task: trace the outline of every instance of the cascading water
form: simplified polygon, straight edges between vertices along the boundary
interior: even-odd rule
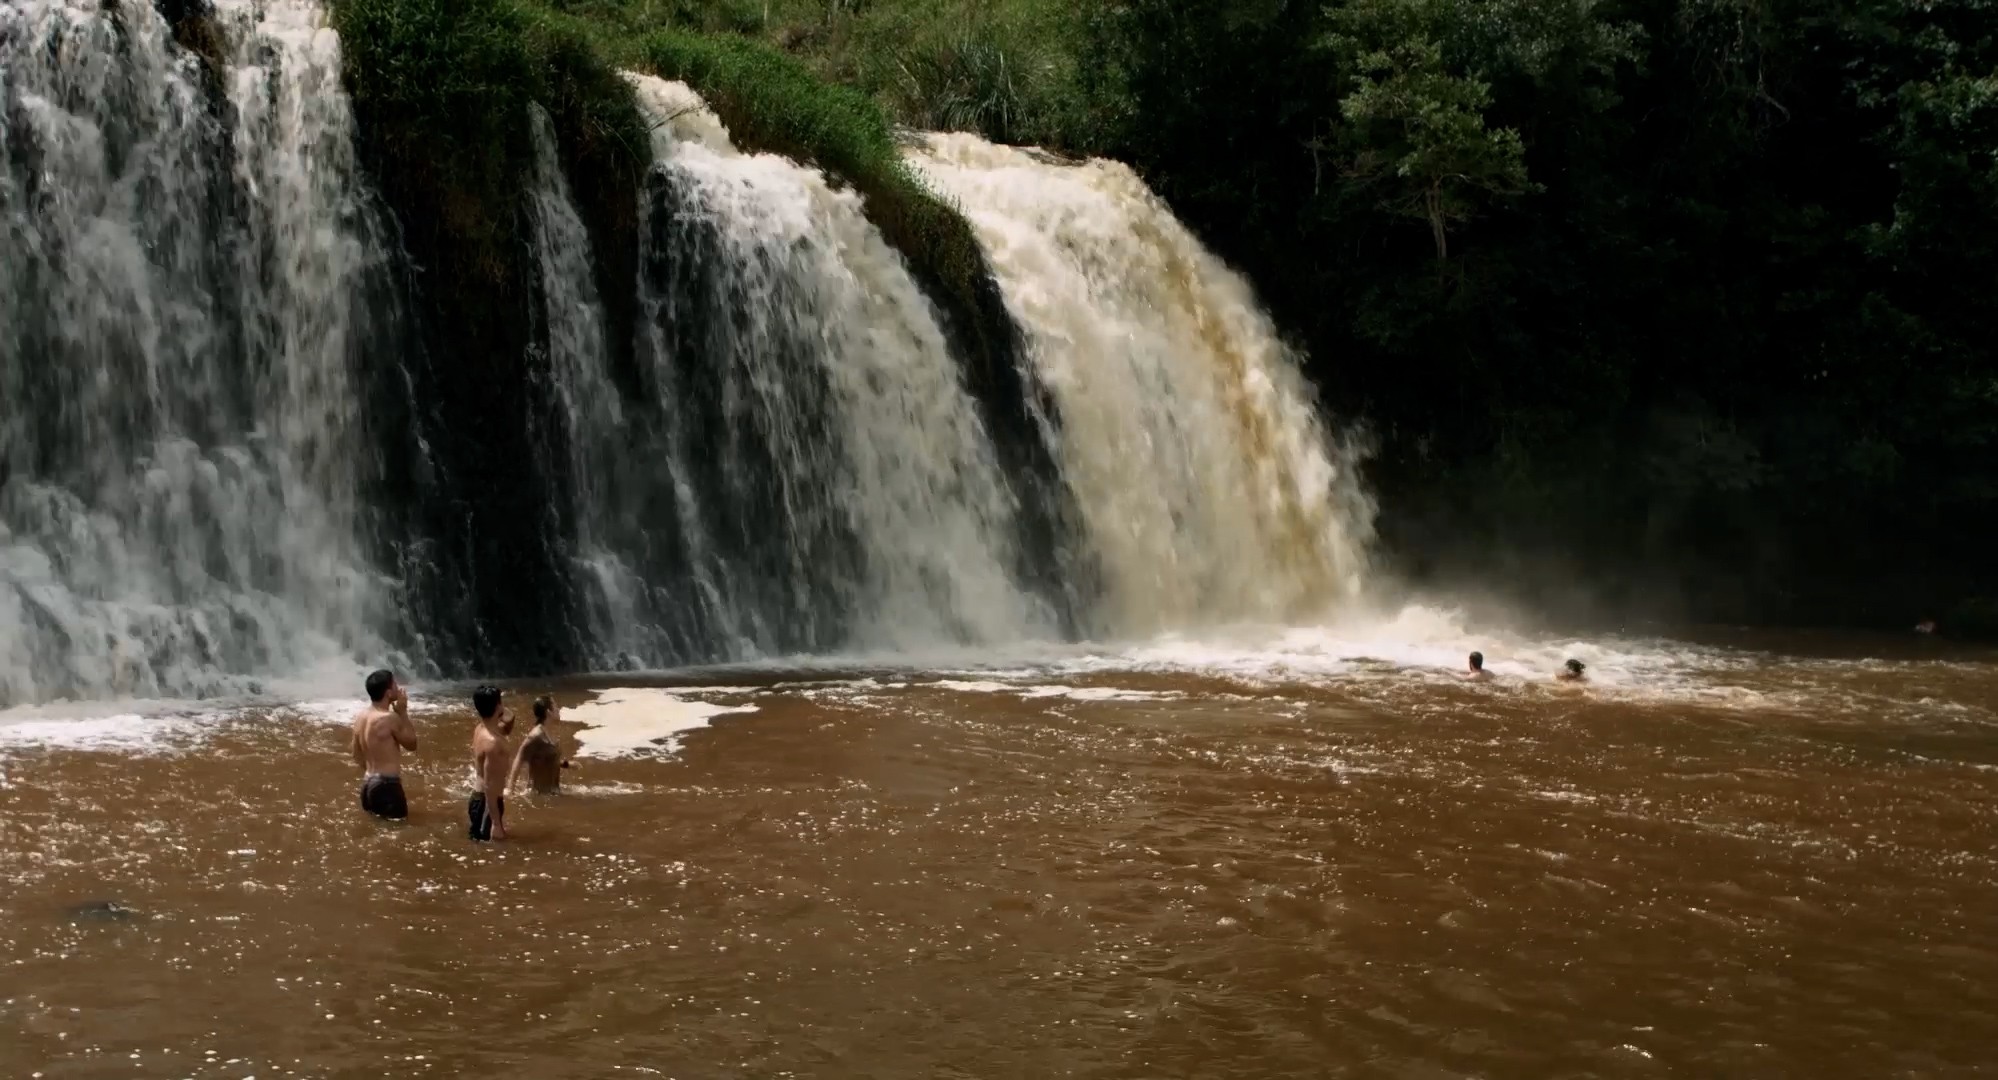
[[[653,164],[638,210],[637,271],[615,326],[598,291],[607,279],[568,183],[551,117],[530,108],[532,283],[540,304],[525,371],[530,461],[507,459],[538,517],[533,536],[486,561],[576,585],[577,605],[520,603],[523,620],[562,610],[545,663],[601,667],[1052,638],[1064,629],[1039,589],[1083,597],[1083,629],[1121,638],[1230,621],[1312,618],[1358,590],[1372,510],[1245,284],[1206,253],[1125,168],[1102,162],[1067,167],[965,136],[931,136],[910,162],[967,210],[1027,344],[1021,378],[965,381],[937,311],[850,192],[794,161],[736,150],[722,124],[685,85],[628,76],[654,129]],[[462,588],[463,564],[429,557],[466,542],[461,514],[370,514],[377,489],[420,507],[453,484],[428,464],[426,437],[461,435],[449,410],[363,411],[362,402],[398,403],[406,350],[388,240],[357,167],[336,39],[308,0],[220,0],[183,49],[152,6],[25,0],[0,7],[0,586],[0,705],[65,696],[215,695],[328,662],[401,661]],[[509,598],[477,592],[487,603],[459,636],[475,644],[508,634]],[[370,559],[391,552],[426,584],[408,605]],[[998,403],[1006,432],[981,420]]]
[[[963,134],[935,134],[908,152],[909,163],[960,205],[982,241],[1012,313],[1027,336],[1028,356],[1058,407],[1048,432],[1102,581],[1093,630],[1128,637],[1229,622],[1317,618],[1359,592],[1373,515],[1348,452],[1330,441],[1294,364],[1245,281],[1207,252],[1127,167],[1102,160],[1070,165]]]
[[[626,553],[647,547],[647,533],[630,515],[635,486],[643,490],[643,477],[632,474],[632,454],[641,421],[624,410],[621,393],[610,373],[607,317],[596,288],[591,243],[562,167],[553,120],[539,105],[528,110],[535,158],[531,211],[547,341],[548,379],[563,427],[553,440],[567,451],[557,469],[574,495],[568,533],[573,574],[586,603],[587,635],[595,667],[613,667],[640,659],[656,663],[684,653],[659,625],[666,620],[659,606],[647,603],[654,589],[632,565]]]
[[[368,568],[359,508],[368,450],[360,439],[354,356],[367,336],[363,297],[385,249],[361,192],[336,42],[316,7],[299,0],[222,0],[211,13],[219,71],[174,44],[171,29],[150,5],[71,0],[16,0],[0,7],[0,400],[0,704],[65,696],[217,694],[381,645],[385,586]]]
[[[1018,504],[964,387],[934,311],[899,257],[863,215],[857,194],[833,189],[821,173],[778,156],[738,153],[718,119],[684,85],[633,75],[640,106],[654,124],[655,164],[641,233],[640,365],[661,407],[664,461],[686,567],[705,608],[706,628],[736,655],[839,647],[902,648],[1047,636],[1053,616],[1018,578]]]

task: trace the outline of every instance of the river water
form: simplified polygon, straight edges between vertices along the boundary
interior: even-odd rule
[[[420,687],[408,824],[380,825],[359,813],[342,734],[353,700],[0,713],[0,1074],[53,1076],[643,1075],[691,1077],[1970,1076],[1998,1058],[1998,654],[1928,641],[1712,632],[1668,638],[1486,635],[1496,683],[1456,682],[1456,626],[1421,610],[1361,633],[1320,630],[897,662],[860,659],[509,687],[514,707],[550,689],[569,707],[560,737],[577,756],[566,795],[512,800],[512,841],[477,847],[462,835],[468,713],[461,688]],[[1588,688],[1560,688],[1545,676],[1567,654],[1591,663]]]

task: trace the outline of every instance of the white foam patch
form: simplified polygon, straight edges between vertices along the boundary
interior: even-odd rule
[[[940,680],[928,685],[943,689],[968,693],[1005,693],[1019,688],[1005,683],[989,681]]]
[[[688,700],[670,691],[650,688],[615,688],[601,691],[595,700],[565,709],[563,719],[585,726],[575,734],[580,747],[576,757],[623,758],[673,753],[686,732],[703,727],[715,716],[758,711],[755,705],[724,705]]]
[[[1104,686],[1076,687],[1053,685],[1039,685],[1020,688],[1022,697],[1027,699],[1060,698],[1079,701],[1147,701],[1176,700],[1185,696],[1177,691],[1148,691]]]
[[[275,702],[251,699],[210,702],[142,700],[49,703],[0,710],[0,752],[30,750],[71,750],[144,754],[185,752],[222,731],[260,722],[291,721],[347,727],[365,703],[351,698],[293,702]],[[430,715],[451,712],[457,704],[443,698],[411,698],[411,715]]]
[[[616,797],[643,794],[648,789],[642,785],[624,782],[582,783],[565,783],[561,787],[561,794],[565,797]]]
[[[99,751],[130,753],[177,753],[199,740],[204,729],[221,719],[217,716],[178,716],[126,714],[58,718],[0,715],[0,751],[43,749]]]
[[[980,680],[942,679],[923,683],[876,683],[871,679],[845,688],[856,693],[874,689],[890,689],[908,687],[939,689],[963,693],[988,694],[1013,694],[1025,699],[1060,699],[1091,702],[1179,700],[1186,696],[1181,691],[1149,691],[1110,686],[1075,686],[1034,682],[1006,682],[988,679]],[[1005,676],[1025,678],[1048,673],[1027,671],[997,673]]]

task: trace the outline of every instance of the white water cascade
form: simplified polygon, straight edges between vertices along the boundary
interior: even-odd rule
[[[645,540],[630,516],[631,484],[619,482],[630,474],[633,442],[619,389],[610,375],[607,317],[596,286],[593,251],[561,162],[553,119],[538,105],[529,106],[534,161],[531,215],[546,327],[549,381],[565,429],[558,435],[567,452],[566,470],[576,496],[569,531],[570,559],[584,594],[588,638],[598,666],[614,666],[619,657],[659,657],[673,654],[645,602],[653,588],[627,558],[628,548]]]
[[[100,4],[93,0],[11,0],[0,7],[0,402],[0,705],[65,696],[204,695],[246,690],[256,676],[292,676],[316,664],[379,654],[385,584],[366,568],[359,499],[365,463],[355,364],[366,330],[365,278],[381,268],[384,248],[353,157],[351,116],[339,80],[339,41],[306,0],[218,0],[211,15],[219,68],[173,43],[171,29],[149,3]]]
[[[1126,166],[1101,160],[1069,165],[963,134],[933,134],[907,153],[910,163],[963,209],[985,248],[1010,310],[1026,335],[1029,360],[1057,406],[1049,435],[1103,582],[1092,629],[1103,635],[1129,637],[1243,621],[1311,621],[1328,615],[1362,588],[1374,509],[1358,481],[1352,454],[1329,438],[1295,364],[1245,281],[1206,250]]]
[[[917,649],[942,643],[1006,641],[1052,634],[1052,613],[1019,581],[1018,499],[1003,475],[932,307],[900,258],[864,216],[858,194],[835,189],[820,172],[775,155],[739,153],[714,114],[684,85],[633,75],[640,107],[654,125],[655,181],[641,243],[640,360],[661,397],[684,561],[707,607],[710,626],[738,655],[795,648]]]

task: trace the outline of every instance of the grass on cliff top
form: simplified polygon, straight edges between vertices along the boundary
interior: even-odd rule
[[[545,18],[508,0],[335,0],[332,21],[342,40],[345,79],[364,146],[379,178],[414,201],[410,209],[435,213],[458,263],[490,280],[501,276],[515,239],[517,198],[533,155],[525,112],[530,101],[548,108],[581,167],[613,170],[636,179],[650,161],[647,129],[628,88],[585,29],[569,21]]]
[[[1048,144],[1076,150],[1090,127],[1077,62],[1090,28],[1105,8],[1101,0],[541,0],[565,12],[634,40],[664,28],[690,34],[740,37],[782,52],[825,82],[854,89],[878,102],[895,122],[916,128],[974,131],[1001,142]]]
[[[866,214],[918,269],[966,303],[974,302],[978,280],[986,271],[982,254],[967,222],[956,208],[938,196],[905,163],[886,113],[875,100],[855,89],[826,83],[798,60],[771,47],[743,37],[664,30],[644,37],[636,49],[641,66],[665,78],[684,81],[700,93],[729,129],[733,141],[745,148],[777,153],[816,166],[849,183],[863,195]]]
[[[827,81],[803,61],[766,42],[734,34],[667,28],[636,34],[627,20],[588,16],[510,0],[335,0],[334,19],[343,41],[347,84],[376,168],[392,173],[448,236],[444,245],[483,277],[497,280],[516,240],[518,199],[532,157],[525,111],[535,101],[552,113],[577,171],[608,168],[636,177],[650,163],[646,124],[617,69],[626,66],[687,82],[706,99],[744,149],[778,153],[823,169],[861,192],[867,215],[920,274],[965,303],[973,303],[985,270],[982,253],[961,213],[929,189],[903,161],[888,113],[874,96]]]

